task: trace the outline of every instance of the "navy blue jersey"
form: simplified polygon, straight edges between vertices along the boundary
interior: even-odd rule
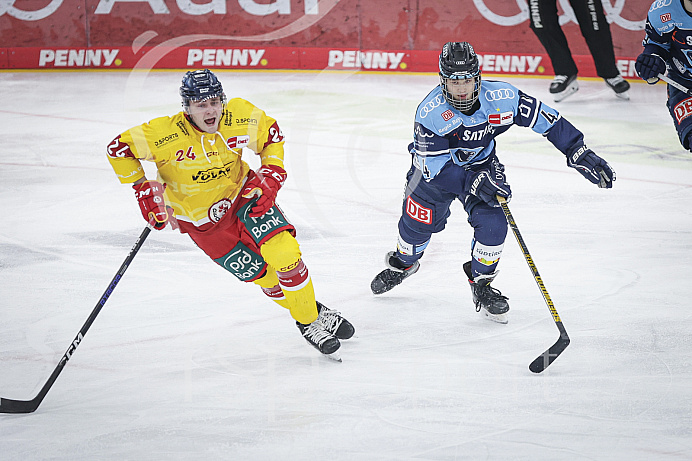
[[[645,53],[658,55],[667,63],[669,74],[671,78],[685,85],[690,85],[692,81],[692,16],[682,7],[682,0],[656,0],[649,9],[645,28],[646,36],[643,42]]]
[[[508,83],[499,81],[482,80],[479,96],[480,108],[470,115],[465,115],[447,103],[439,86],[433,89],[418,106],[414,124],[414,141],[409,147],[415,166],[422,171],[424,179],[428,181],[432,179],[450,162],[462,167],[483,162],[495,152],[495,138],[506,131],[513,125],[530,128],[534,131],[543,135],[567,156],[583,146],[583,135],[552,108]]]

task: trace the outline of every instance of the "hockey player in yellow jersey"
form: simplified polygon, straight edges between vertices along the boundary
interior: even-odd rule
[[[340,339],[349,339],[354,333],[354,327],[337,312],[316,301],[311,279],[295,236],[295,230],[275,203],[276,196],[287,176],[284,166],[284,137],[276,121],[246,100],[237,97],[227,101],[222,85],[213,72],[205,69],[185,73],[180,91],[184,111],[169,117],[160,117],[121,133],[107,146],[108,159],[121,183],[132,185],[144,218],[160,231],[168,225],[185,233],[211,258],[242,281],[256,283],[268,297],[289,310],[304,338],[323,354],[339,361]],[[261,166],[254,172],[242,158],[244,148],[253,151],[260,157]],[[140,160],[155,162],[157,169],[157,180],[147,180]]]

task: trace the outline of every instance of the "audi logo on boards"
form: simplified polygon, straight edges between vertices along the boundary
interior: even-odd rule
[[[53,14],[62,4],[64,0],[51,0],[49,4],[37,10],[31,11],[20,9],[14,6],[16,0],[4,0],[0,2],[0,17],[6,13],[11,16],[21,20],[30,21],[35,21],[43,19]],[[46,3],[45,2],[38,2],[40,3]]]
[[[512,89],[504,88],[505,89],[490,90],[485,92],[485,98],[489,101],[496,101],[508,99],[512,99],[515,97],[515,93]]]
[[[486,4],[487,0],[473,0],[474,5],[478,11],[485,19],[494,24],[502,26],[514,26],[522,23],[528,20],[530,13],[529,6],[525,0],[516,0],[516,6],[520,11],[515,14],[511,14],[507,16],[493,12]],[[644,30],[645,27],[646,17],[639,20],[629,20],[622,17],[623,10],[628,11],[625,7],[626,0],[607,0],[601,2],[608,22],[616,24],[624,29],[633,31]],[[568,0],[556,0],[563,12],[559,17],[559,24],[563,25],[570,22],[575,24],[579,24]],[[517,10],[505,5],[497,9],[504,13],[508,10]],[[672,0],[659,0],[655,5],[663,4]],[[509,0],[503,3],[510,3]],[[490,3],[498,3],[494,1]]]

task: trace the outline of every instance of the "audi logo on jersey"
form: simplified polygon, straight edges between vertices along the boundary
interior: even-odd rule
[[[504,89],[490,90],[485,92],[485,98],[489,101],[496,101],[508,99],[512,99],[515,97],[515,93],[512,89],[508,88],[502,88]]]
[[[649,11],[650,12],[654,11],[657,9],[669,6],[672,4],[672,0],[659,0],[651,4]]]
[[[433,99],[422,106],[419,112],[419,118],[426,118],[428,114],[445,102],[444,95],[438,95]]]

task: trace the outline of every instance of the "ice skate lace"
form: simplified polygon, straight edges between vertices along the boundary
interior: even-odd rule
[[[319,317],[325,330],[332,333],[332,334],[337,331],[342,322],[342,318],[339,312],[329,309],[325,307],[322,307],[319,314]]]
[[[327,332],[319,319],[310,324],[304,331],[303,336],[308,339],[312,342],[318,345],[322,345],[323,342],[329,339],[333,336]]]
[[[568,76],[564,75],[556,75],[554,78],[553,83],[563,84],[568,78]]]
[[[478,285],[477,290],[476,311],[480,312],[482,305],[482,301],[487,301],[491,304],[494,304],[495,301],[503,301],[509,298],[503,295],[502,295],[500,291],[494,288],[489,285],[479,286]]]

